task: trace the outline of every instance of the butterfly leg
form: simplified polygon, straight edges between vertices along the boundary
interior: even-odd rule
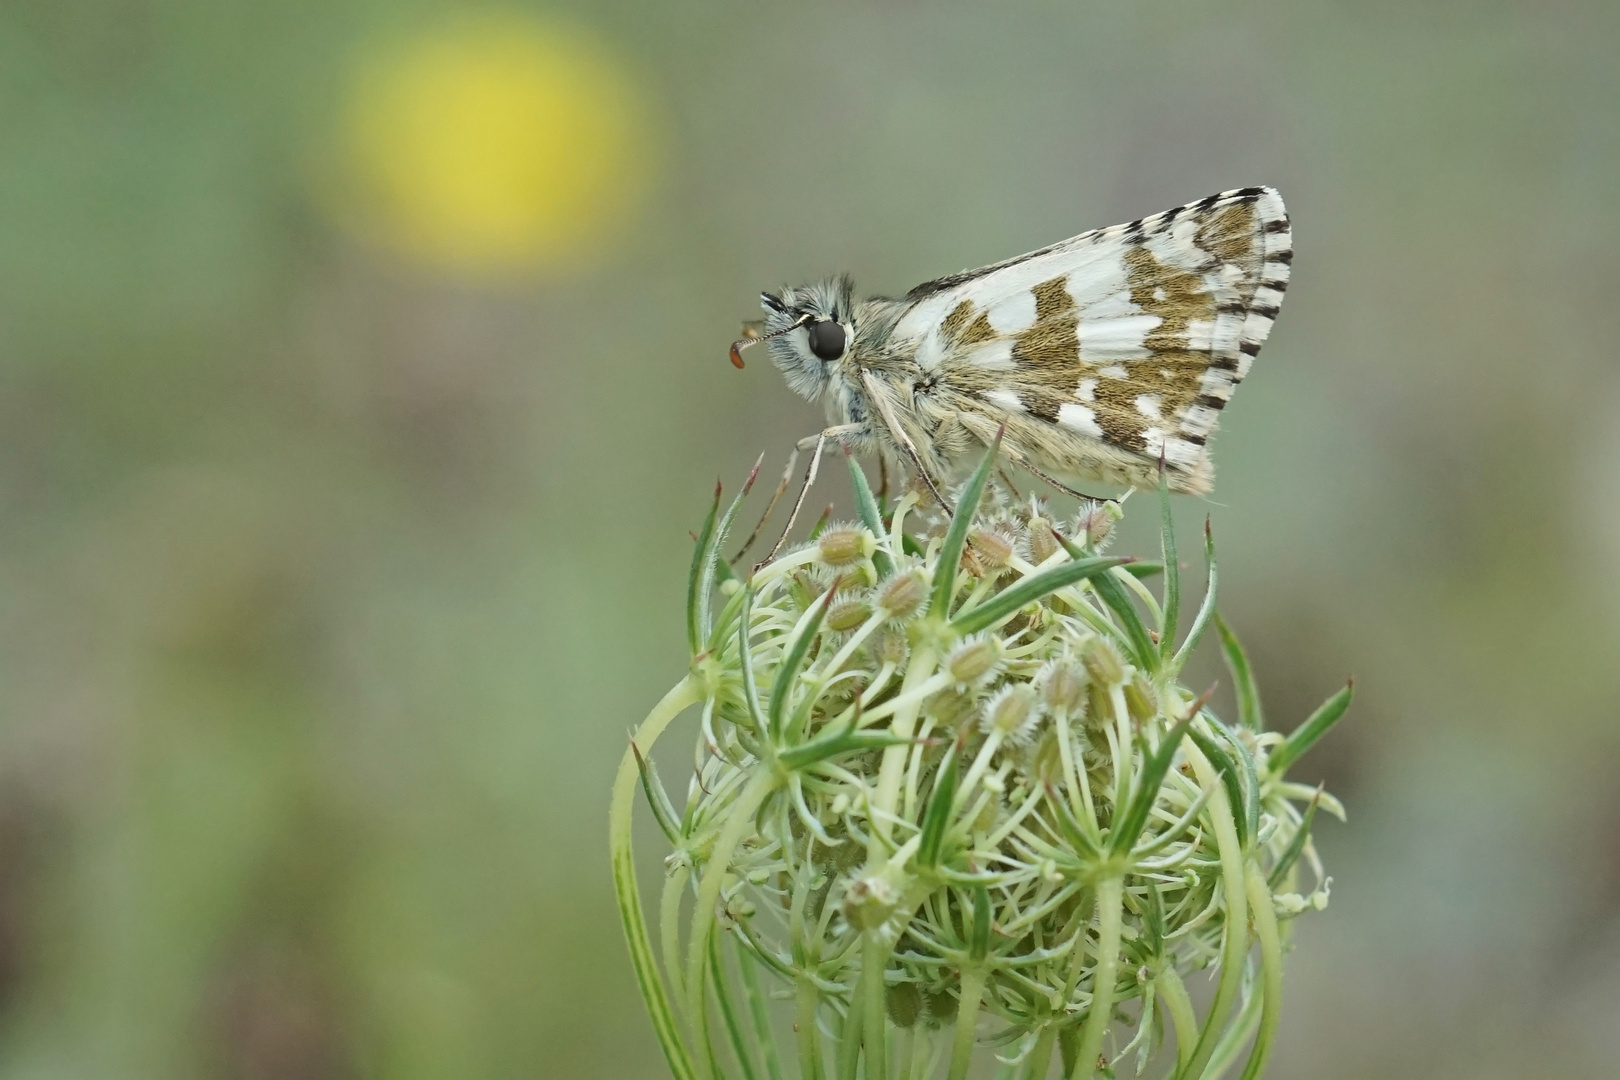
[[[728,560],[733,566],[740,561],[756,542],[769,518],[790,484],[799,454],[816,444],[820,436],[811,436],[799,441],[791,452],[781,478],[756,526],[735,554]],[[830,428],[821,434],[830,437],[836,437],[845,434],[855,434],[864,429],[862,425],[850,424]]]
[[[1038,478],[1059,491],[1082,500],[1099,503],[1106,502],[1118,502],[1117,498],[1101,497],[1082,493],[1063,484],[1035,467],[1026,460],[1018,457],[1017,464]]]
[[[870,372],[864,372],[863,379],[870,400],[875,405],[894,438],[928,488],[948,516],[954,516],[955,511],[950,502],[946,499],[923,463],[915,446],[896,416],[884,392]]]
[[[795,469],[799,450],[797,445],[790,455],[781,478],[757,524],[737,552],[730,558],[729,563],[734,565],[740,561],[756,542],[769,518],[788,487]]]
[[[825,429],[817,435],[800,441],[796,446],[788,467],[790,473],[799,451],[813,445],[813,454],[805,479],[781,534],[767,555],[754,569],[758,569],[774,559],[788,538],[818,473],[820,461],[828,440],[856,434],[865,431],[865,424],[844,424]],[[784,473],[784,485],[788,474]],[[774,507],[775,497],[770,505]]]
[[[922,462],[914,446],[907,442],[902,443],[902,448],[919,476],[942,508],[948,517],[954,517],[955,509],[945,497]]]

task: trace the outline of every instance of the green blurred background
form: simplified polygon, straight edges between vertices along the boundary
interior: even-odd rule
[[[1335,883],[1331,908],[1300,920],[1274,1078],[1620,1076],[1620,376],[1613,329],[1620,282],[1620,6],[1608,0],[1519,3],[602,3],[492,9],[416,0],[5,0],[0,28],[0,1077],[278,1079],[663,1076],[617,929],[604,851],[607,789],[628,728],[684,670],[680,609],[690,541],[717,473],[734,484],[762,449],[774,463],[820,420],[760,358],[737,374],[723,353],[761,288],[844,269],[880,293],[1239,185],[1279,185],[1295,218],[1296,278],[1277,331],[1226,417],[1215,501],[1180,506],[1188,536],[1212,512],[1222,554],[1224,611],[1251,644],[1274,723],[1288,726],[1353,672],[1359,691],[1352,717],[1301,768],[1343,796],[1352,819],[1318,830]]]

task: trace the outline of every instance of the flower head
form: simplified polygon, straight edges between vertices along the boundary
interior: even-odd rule
[[[695,669],[678,704],[701,705],[700,761],[687,806],[677,812],[646,765],[641,780],[676,855],[664,900],[666,914],[692,891],[691,932],[664,948],[688,1018],[710,1008],[708,986],[727,985],[711,950],[722,937],[796,1002],[802,1068],[835,1053],[824,1032],[866,1057],[866,1075],[890,1075],[890,1041],[912,1053],[949,1055],[951,1076],[963,1075],[981,1019],[993,1018],[997,1042],[1038,1058],[1060,1045],[1076,1076],[1134,1053],[1138,1074],[1165,1041],[1153,1002],[1170,1000],[1178,1031],[1191,1006],[1181,976],[1200,967],[1218,970],[1211,1022],[1252,1014],[1236,1000],[1275,983],[1242,975],[1255,940],[1266,973],[1282,962],[1277,922],[1326,904],[1328,884],[1308,838],[1317,807],[1339,808],[1326,794],[1286,782],[1285,769],[1344,709],[1347,691],[1292,737],[1261,732],[1249,710],[1231,727],[1177,681],[1183,661],[1214,615],[1210,596],[1190,624],[1153,623],[1166,605],[1133,606],[1122,559],[1095,555],[1118,513],[1094,507],[1076,528],[1078,546],[1050,529],[1047,509],[1034,505],[1023,520],[1061,541],[1039,565],[1022,559],[1006,509],[992,506],[974,522],[905,538],[853,526],[822,532],[815,549],[765,566],[731,596],[716,588],[718,536],[698,553],[689,619]],[[796,568],[809,563],[870,567],[879,577],[871,589],[832,597],[805,585]],[[959,496],[959,514],[981,505],[989,459]],[[1203,1070],[1217,1037],[1182,1048],[1190,1075]],[[1233,636],[1222,631],[1234,668],[1249,671]],[[1020,1075],[1046,1075],[1045,1058],[1024,1062]],[[664,983],[643,975],[655,1012]],[[1264,1026],[1251,1051],[1263,1060],[1271,1036]],[[1163,574],[1179,574],[1167,536]],[[861,520],[887,522],[876,505]]]

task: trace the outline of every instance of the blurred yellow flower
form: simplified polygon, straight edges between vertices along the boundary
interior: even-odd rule
[[[477,16],[379,50],[362,62],[341,116],[344,168],[340,217],[375,242],[423,263],[464,272],[506,272],[539,267],[555,269],[581,262],[622,223],[644,190],[650,164],[641,105],[631,79],[608,51],[579,31],[512,13]]]

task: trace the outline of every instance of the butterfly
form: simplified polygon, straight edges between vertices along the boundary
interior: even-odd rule
[[[761,340],[793,391],[825,406],[829,426],[800,447],[837,440],[852,450],[907,464],[947,507],[940,490],[999,437],[1003,457],[1063,491],[1090,480],[1133,487],[1157,487],[1161,473],[1171,491],[1203,495],[1212,488],[1213,468],[1208,444],[1222,410],[1269,334],[1289,281],[1292,257],[1290,222],[1279,192],[1267,186],[1229,190],[1134,222],[1088,232],[1009,260],[925,282],[900,298],[856,298],[847,275],[760,296],[766,315],[760,333],[732,345],[732,362],[741,368],[740,349]]]

